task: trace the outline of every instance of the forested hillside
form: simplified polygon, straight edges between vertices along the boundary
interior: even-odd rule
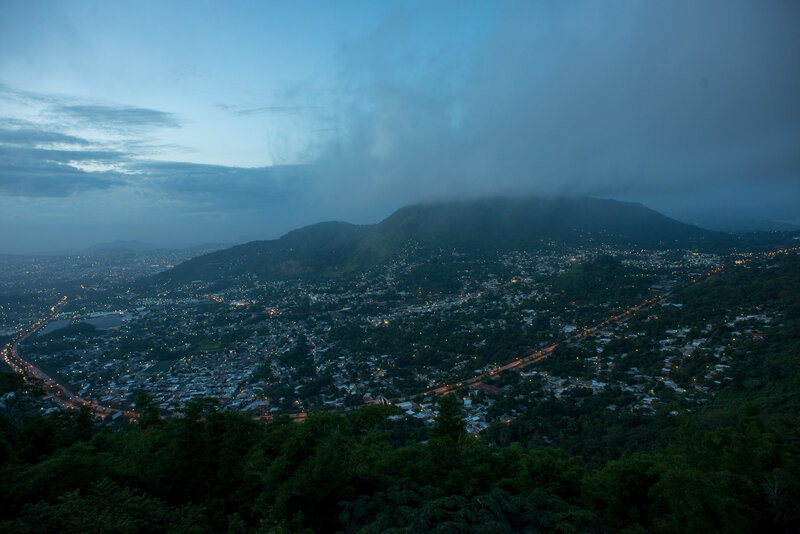
[[[186,406],[184,417],[163,421],[144,398],[140,402],[141,420],[133,427],[112,431],[98,427],[87,411],[31,419],[3,417],[1,532],[444,532],[790,532],[798,527],[800,483],[800,432],[795,420],[749,411],[725,426],[710,431],[689,420],[683,421],[667,447],[626,453],[599,466],[588,466],[583,459],[556,448],[492,447],[464,432],[455,396],[442,398],[437,424],[430,429],[427,442],[401,445],[405,429],[388,419],[393,409],[372,406],[346,415],[320,413],[298,425],[285,418],[265,425],[233,412],[218,411],[213,400],[199,399]]]
[[[739,237],[706,230],[674,220],[639,204],[592,198],[522,199],[498,198],[481,200],[409,206],[398,210],[378,224],[358,226],[340,222],[320,223],[295,230],[276,240],[252,242],[194,258],[158,275],[145,284],[168,285],[196,280],[218,281],[253,275],[266,280],[330,277],[361,272],[395,258],[410,242],[422,250],[444,249],[480,256],[502,251],[517,250],[536,251],[552,245],[583,246],[611,245],[638,248],[698,248],[710,250],[725,250],[738,245],[748,245]]]

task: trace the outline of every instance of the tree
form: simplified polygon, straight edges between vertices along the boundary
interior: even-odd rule
[[[144,429],[159,423],[160,421],[160,412],[159,407],[156,403],[153,396],[144,392],[140,391],[137,395],[135,403],[136,411],[139,416],[139,420],[138,420],[140,427]]]
[[[430,435],[431,439],[447,439],[455,441],[466,435],[465,425],[462,419],[463,415],[457,399],[456,395],[451,393],[439,399],[439,413],[436,419],[436,424],[430,431]]]

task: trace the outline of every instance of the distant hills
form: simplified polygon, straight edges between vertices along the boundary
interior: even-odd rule
[[[640,204],[591,198],[523,199],[494,198],[470,201],[414,205],[400,209],[379,223],[372,225],[355,225],[343,222],[325,222],[294,230],[275,240],[255,241],[196,257],[156,276],[152,281],[161,284],[178,283],[196,280],[214,281],[250,274],[269,280],[333,277],[365,270],[392,259],[409,244],[419,249],[445,249],[467,254],[482,254],[511,250],[538,250],[551,245],[592,246],[601,244],[652,249],[669,248],[686,248],[710,250],[726,249],[742,243],[740,237],[702,229],[667,217]]]
[[[739,218],[731,217],[727,218],[715,217],[695,217],[692,222],[700,227],[725,232],[761,232],[778,231],[795,232],[800,230],[800,226],[792,222],[780,221],[762,218]]]
[[[702,228],[724,232],[740,233],[781,231],[792,232],[800,230],[800,218],[795,208],[787,203],[748,209],[744,208],[719,207],[704,209],[698,209],[697,207],[673,210],[670,215],[680,221],[696,225]]]

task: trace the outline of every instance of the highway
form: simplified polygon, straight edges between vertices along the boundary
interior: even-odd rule
[[[475,376],[453,384],[446,384],[415,394],[388,400],[389,404],[401,402],[420,396],[440,396],[448,394],[463,386],[472,386],[482,381],[493,377],[509,369],[521,368],[541,361],[547,358],[558,345],[554,343],[541,349],[535,350],[506,364]],[[584,327],[571,337],[572,341],[592,335],[598,330],[613,324],[621,324],[626,322],[638,312],[649,308],[658,303],[664,303],[667,295],[650,298],[619,313],[610,317],[604,321],[593,327]],[[725,270],[724,266],[719,266],[690,280],[692,284],[698,284]],[[800,247],[792,247],[753,256],[765,259],[771,259],[782,254],[794,252],[800,252]],[[750,258],[736,261],[737,265],[746,265],[752,262],[754,258]]]
[[[522,368],[542,361],[551,355],[558,344],[553,343],[545,347],[538,349],[498,367],[464,380],[451,384],[445,384],[416,394],[389,400],[389,404],[396,404],[420,396],[441,396],[449,394],[459,388],[473,386],[483,381],[494,377],[507,370]],[[627,322],[636,312],[649,308],[654,304],[664,302],[664,297],[653,297],[626,310],[610,317],[595,327],[584,327],[570,338],[575,340],[592,335],[597,330],[613,323],[620,324]]]
[[[15,335],[12,339],[2,350],[2,358],[13,371],[23,376],[26,381],[35,381],[42,384],[46,395],[56,405],[66,409],[77,409],[83,406],[89,407],[96,416],[103,417],[119,413],[130,421],[135,421],[138,417],[137,412],[101,405],[76,395],[32,363],[23,359],[18,353],[18,347],[21,342],[38,332],[57,316],[67,303],[67,297],[63,296],[51,309],[49,314],[33,323],[25,330]],[[390,403],[396,403],[420,396],[442,396],[464,387],[474,386],[483,381],[494,377],[507,370],[518,369],[540,362],[550,356],[557,346],[556,342],[542,348],[534,350],[501,366],[496,367],[472,377],[452,384],[444,384],[419,393],[389,400]],[[665,302],[666,295],[653,297],[612,316],[593,327],[584,327],[569,336],[568,340],[573,341],[592,335],[598,330],[613,324],[621,324],[626,322],[638,312],[649,308],[655,304]],[[781,254],[800,251],[800,246],[756,255],[752,258],[737,260],[736,265],[747,265],[756,258],[771,259]],[[691,280],[693,284],[700,283],[724,270],[721,265]],[[303,420],[305,413],[292,414],[294,420]],[[218,296],[215,300],[222,301]]]
[[[63,296],[51,309],[47,316],[36,321],[23,331],[14,336],[11,341],[2,350],[2,358],[8,366],[27,381],[35,381],[41,384],[47,398],[60,407],[66,409],[78,409],[83,406],[89,407],[96,417],[112,416],[116,413],[120,413],[130,421],[135,421],[139,415],[134,412],[101,405],[73,394],[68,388],[58,382],[32,363],[23,359],[18,353],[18,347],[21,342],[38,332],[59,314],[67,302],[67,297]]]

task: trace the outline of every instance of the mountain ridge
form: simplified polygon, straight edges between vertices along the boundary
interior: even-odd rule
[[[605,199],[564,197],[551,199],[533,198],[499,198],[409,205],[399,209],[380,222],[370,225],[356,225],[339,221],[322,222],[293,230],[276,240],[254,241],[194,258],[156,276],[156,282],[185,282],[197,279],[209,281],[246,274],[274,280],[308,277],[333,277],[372,268],[395,257],[407,243],[412,242],[424,248],[446,248],[474,254],[518,249],[536,250],[555,242],[573,246],[594,246],[606,244],[644,248],[688,248],[717,249],[735,246],[738,240],[730,235],[703,229],[677,221],[639,204]]]

